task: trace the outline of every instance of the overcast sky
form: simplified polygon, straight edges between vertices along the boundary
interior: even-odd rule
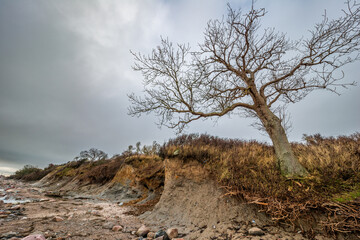
[[[196,44],[202,42],[204,29],[208,20],[219,18],[227,12],[226,0],[100,0],[96,1],[70,0],[0,0],[0,173],[12,171],[28,164],[44,167],[51,163],[63,163],[71,160],[81,151],[93,147],[101,149],[110,155],[123,152],[129,145],[139,141],[144,144],[151,144],[154,140],[161,143],[175,136],[174,131],[165,128],[159,129],[155,123],[157,119],[152,115],[145,115],[139,118],[133,118],[127,115],[128,100],[127,95],[132,92],[142,94],[142,76],[131,69],[133,58],[129,51],[148,53],[160,43],[160,36],[167,37],[173,42],[188,43],[196,49]],[[348,135],[360,130],[360,90],[359,85],[346,90],[341,90],[342,95],[338,96],[327,92],[316,91],[299,103],[289,106],[293,127],[289,135],[290,141],[300,141],[303,134],[312,134],[319,133],[326,136]],[[255,4],[259,7],[265,7],[268,13],[263,20],[264,27],[274,27],[279,31],[287,33],[290,38],[295,39],[306,37],[313,24],[320,21],[325,8],[330,18],[340,16],[343,0],[260,0]],[[269,141],[269,139],[250,126],[252,120],[234,116],[221,118],[216,123],[209,121],[196,122],[187,129],[187,133],[206,133],[223,137]],[[345,77],[344,81],[355,81],[360,84],[360,62],[344,67]],[[233,8],[249,8],[250,0],[229,1]]]

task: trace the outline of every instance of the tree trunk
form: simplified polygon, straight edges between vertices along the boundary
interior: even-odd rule
[[[290,178],[302,177],[308,174],[307,170],[303,167],[295,156],[293,152],[284,129],[281,124],[281,120],[266,107],[261,109],[258,113],[259,117],[264,125],[266,131],[269,135],[273,143],[274,148],[280,170],[283,176]]]

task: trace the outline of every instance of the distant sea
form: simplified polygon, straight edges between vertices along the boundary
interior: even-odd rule
[[[15,173],[18,169],[10,167],[6,167],[0,166],[0,175],[7,176],[9,176]]]

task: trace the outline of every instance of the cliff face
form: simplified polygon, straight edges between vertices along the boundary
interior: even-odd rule
[[[332,174],[332,169],[326,165],[320,168],[324,174],[314,171],[313,177],[299,180],[289,180],[282,178],[266,153],[271,151],[266,147],[250,143],[227,149],[217,149],[218,144],[201,146],[183,145],[179,152],[176,146],[170,146],[164,160],[157,156],[132,155],[125,158],[108,160],[101,163],[88,162],[82,163],[74,162],[58,167],[37,184],[45,187],[56,196],[64,195],[97,198],[103,198],[134,207],[134,215],[144,214],[140,217],[149,225],[161,225],[165,228],[175,227],[192,239],[210,239],[210,236],[219,235],[243,234],[253,226],[261,227],[268,232],[272,231],[267,227],[272,225],[271,218],[286,222],[287,218],[292,219],[292,213],[298,217],[291,222],[296,229],[310,235],[315,231],[321,234],[329,229],[334,232],[343,229],[354,232],[358,232],[359,221],[358,182],[357,158],[353,158],[352,168],[337,168],[339,177],[329,181],[331,175],[325,174],[327,171]],[[320,201],[321,189],[326,194],[340,193],[343,185],[345,193],[354,188],[352,199],[347,203],[338,204],[333,201]],[[248,194],[238,195],[247,197],[247,203],[237,197],[225,195],[231,192],[237,193],[243,189],[248,190]],[[315,146],[318,151],[329,148],[343,149],[336,147],[340,144],[329,144],[325,142],[325,147]],[[355,146],[352,155],[357,156],[358,145],[346,142],[342,145]],[[304,152],[309,151],[311,146],[295,146]],[[259,213],[259,208],[248,202],[260,203],[263,212]],[[231,186],[240,187],[223,189],[222,185]],[[339,200],[348,196],[335,195]],[[264,153],[268,158],[259,158]],[[263,201],[256,202],[260,195]],[[337,185],[339,191],[332,188]],[[333,227],[341,226],[333,231]],[[350,208],[352,212],[345,212]],[[265,210],[268,216],[264,215]],[[341,215],[337,214],[341,210]]]
[[[164,227],[176,227],[191,239],[207,239],[215,233],[224,234],[235,225],[249,226],[255,223],[258,227],[268,224],[269,220],[254,207],[238,199],[226,197],[225,192],[210,173],[207,167],[196,161],[189,160],[185,161],[175,158],[163,160],[157,157],[141,156],[133,156],[122,163],[111,180],[101,184],[93,182],[93,176],[98,170],[89,163],[72,169],[71,164],[59,167],[36,184],[45,187],[53,194],[63,196],[75,196],[98,198],[105,198],[138,208],[137,214],[147,211],[140,217],[149,225],[160,225]],[[110,162],[104,165],[109,166]],[[156,203],[155,208],[151,207]]]
[[[86,163],[79,166],[73,167],[74,163],[69,163],[63,166],[60,166],[35,184],[38,186],[44,187],[50,192],[56,195],[65,196],[75,196],[104,198],[125,203],[129,202],[135,204],[141,201],[144,203],[148,200],[152,200],[162,192],[164,180],[164,172],[163,161],[159,158],[155,156],[133,156],[126,159],[116,160],[117,159],[109,160],[100,166],[93,166],[93,163]],[[106,179],[106,181],[99,181],[96,179]],[[117,164],[116,161],[122,161]],[[109,174],[110,171],[113,175]]]
[[[165,227],[176,226],[189,236],[189,239],[208,239],[215,232],[226,234],[234,225],[248,225],[255,222],[257,226],[267,225],[268,221],[263,214],[258,213],[257,209],[246,203],[238,199],[231,198],[224,196],[225,193],[212,177],[207,169],[197,161],[192,161],[184,162],[178,159],[173,159],[169,160],[165,160],[165,181],[164,190],[159,201],[151,212],[147,212],[141,216],[148,224],[154,223],[163,225]]]

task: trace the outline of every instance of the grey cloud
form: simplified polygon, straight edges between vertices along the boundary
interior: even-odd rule
[[[174,131],[164,128],[160,129],[155,125],[156,119],[153,115],[145,115],[140,118],[132,118],[127,115],[128,100],[126,94],[133,92],[141,94],[142,88],[142,76],[131,69],[133,58],[129,50],[149,53],[159,42],[161,35],[175,42],[189,42],[196,49],[196,43],[202,42],[202,34],[207,21],[211,18],[218,18],[226,13],[226,3],[219,0],[203,1],[159,1],[155,0],[93,1],[49,1],[41,0],[35,1],[5,0],[0,2],[0,166],[16,166],[30,164],[45,166],[51,162],[58,163],[70,161],[81,151],[93,147],[99,148],[110,154],[120,153],[129,145],[140,141],[144,144],[151,144],[154,139],[160,143],[174,136]],[[342,91],[343,95],[339,97],[326,93],[315,92],[302,102],[289,106],[294,128],[290,135],[291,140],[300,140],[303,133],[311,134],[318,132],[327,135],[349,134],[359,129],[360,115],[360,88],[356,87]],[[274,26],[294,37],[306,35],[306,29],[319,19],[324,7],[329,7],[330,14],[337,15],[343,4],[336,1],[272,1],[258,0],[257,5],[266,7],[269,12],[264,21],[264,25]],[[250,126],[252,119],[244,119],[235,115],[221,119],[215,124],[211,121],[199,121],[191,125],[187,132],[207,133],[224,137],[269,140]],[[346,70],[346,80],[358,80],[360,73],[356,66],[349,66]],[[249,7],[249,1],[229,1],[233,7]]]

